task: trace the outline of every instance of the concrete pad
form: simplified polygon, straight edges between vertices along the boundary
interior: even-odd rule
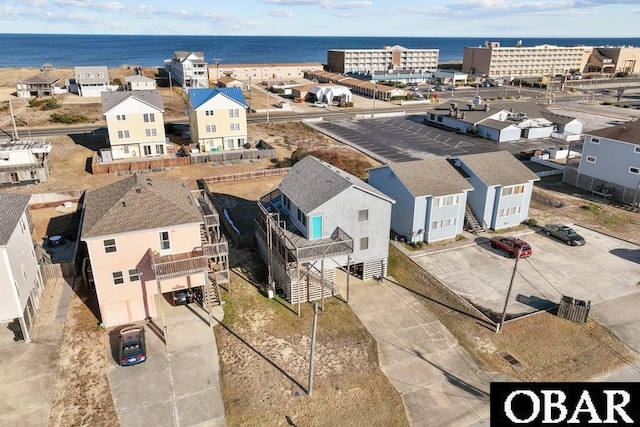
[[[636,353],[640,353],[640,310],[637,309],[640,307],[640,291],[637,293],[621,297],[601,303],[593,305],[589,314],[601,323],[609,328],[626,344],[633,349]]]
[[[407,290],[386,280],[381,283],[372,281],[358,283],[352,286],[350,306],[377,341],[381,369],[402,396],[408,419],[412,425],[470,425],[489,417],[489,392],[490,377],[482,371],[449,331]]]
[[[563,294],[584,300],[590,300],[594,304],[640,292],[636,285],[640,276],[640,263],[631,261],[626,254],[639,249],[637,245],[607,236],[578,226],[574,226],[577,232],[585,237],[587,244],[581,247],[570,247],[559,241],[540,233],[532,233],[522,237],[533,247],[533,256],[519,260],[508,309],[509,314],[527,313],[539,310],[538,303],[550,302],[558,303]],[[423,254],[412,259],[452,290],[479,305],[499,313],[503,308],[515,261],[494,250],[486,243],[444,252]]]
[[[111,343],[107,335],[105,341],[110,361],[108,377],[117,412],[122,425],[195,426],[225,426],[223,401],[219,387],[219,368],[218,353],[212,328],[208,324],[208,314],[194,304],[166,309],[164,318],[156,319],[152,322],[144,323],[147,341],[147,360],[141,364],[129,367],[122,367],[113,359],[111,345],[114,345],[114,334],[111,330]],[[214,313],[218,319],[222,319],[223,312],[221,308]],[[167,331],[167,345],[162,338],[163,326]]]

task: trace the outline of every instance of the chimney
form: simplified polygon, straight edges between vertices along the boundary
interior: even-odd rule
[[[467,104],[469,112],[470,111],[474,110],[473,109],[473,104]]]

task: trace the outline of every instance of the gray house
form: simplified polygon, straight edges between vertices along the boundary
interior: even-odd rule
[[[640,205],[640,119],[633,122],[597,130],[586,134],[578,166],[567,164],[563,178],[563,182],[606,196],[613,196],[622,202],[636,205]]]
[[[0,193],[0,323],[10,323],[10,329],[14,329],[17,339],[23,338],[25,342],[30,342],[30,332],[44,287],[31,236],[33,226],[28,209],[29,195],[5,193]]]
[[[344,268],[363,279],[386,275],[390,224],[393,200],[356,177],[313,157],[308,156],[294,165],[276,190],[262,197],[258,203],[259,213],[256,226],[256,238],[259,250],[269,266],[270,279],[277,290],[281,291],[289,302],[311,301],[336,293],[334,278],[336,268]]]
[[[464,175],[472,186],[474,190],[468,194],[468,203],[471,210],[480,223],[486,228],[490,228],[496,230],[511,227],[519,224],[527,219],[531,196],[534,182],[540,179],[537,175],[516,159],[513,155],[506,151],[494,152],[461,156],[454,159],[454,164]]]
[[[444,158],[433,159],[396,163],[369,169],[368,183],[396,201],[392,209],[391,228],[397,233],[404,236],[410,243],[424,241],[428,243],[454,238],[463,231],[467,193],[473,188],[452,165]]]

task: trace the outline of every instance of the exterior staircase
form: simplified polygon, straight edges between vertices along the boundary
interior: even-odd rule
[[[470,205],[466,205],[465,210],[465,221],[467,225],[468,230],[475,234],[478,234],[482,232],[486,231],[486,227],[480,224],[478,219],[473,212],[469,206]]]

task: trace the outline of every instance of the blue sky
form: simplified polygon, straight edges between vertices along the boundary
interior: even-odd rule
[[[342,36],[475,37],[640,37],[640,0],[341,0],[146,0],[141,1],[61,0],[0,0],[0,33],[128,34],[277,35]]]

